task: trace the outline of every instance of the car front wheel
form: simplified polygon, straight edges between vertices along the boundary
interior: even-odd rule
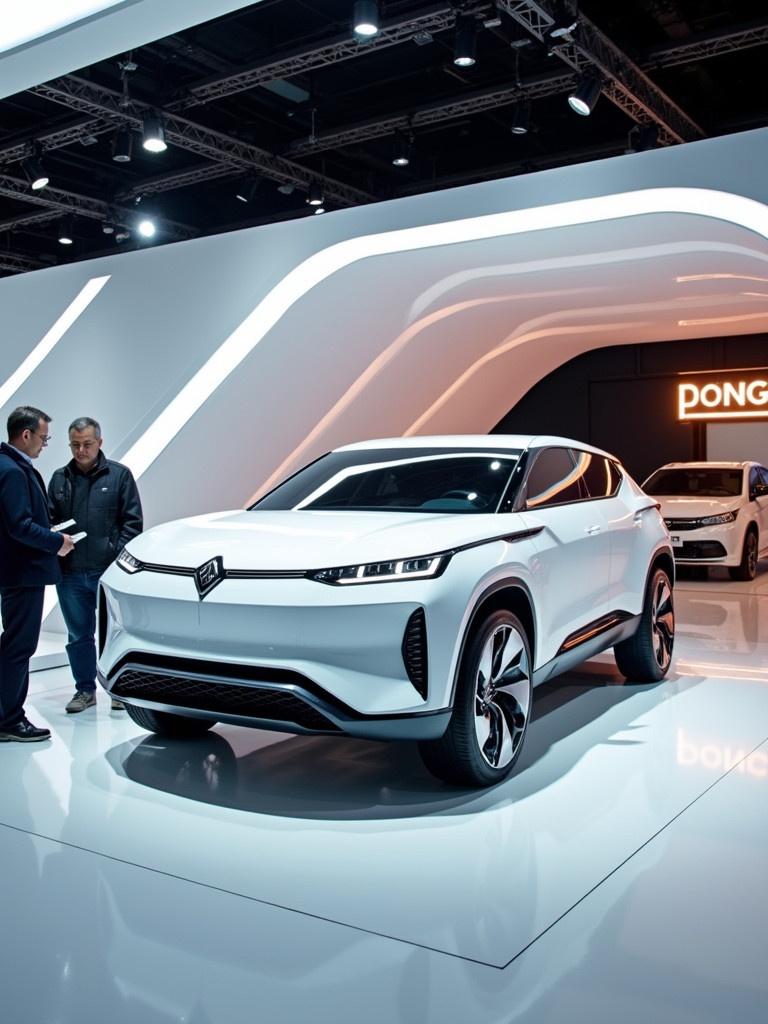
[[[201,735],[210,730],[216,723],[212,720],[184,716],[172,713],[157,711],[142,707],[126,704],[125,708],[132,721],[149,731],[168,737],[187,738]]]
[[[447,730],[440,739],[421,743],[419,747],[424,764],[437,777],[455,784],[469,786],[487,786],[500,782],[510,774],[521,752],[532,708],[531,656],[528,638],[520,620],[509,611],[499,610],[487,616],[474,631],[464,656],[458,678],[453,713]]]
[[[758,538],[754,528],[749,528],[745,536],[740,564],[728,570],[732,579],[736,580],[749,581],[753,580],[757,574],[758,554]]]
[[[666,571],[658,567],[651,575],[648,581],[643,608],[637,630],[631,637],[615,645],[614,650],[615,659],[620,672],[628,679],[634,682],[657,682],[665,676],[671,663],[675,632],[675,622],[672,584]]]

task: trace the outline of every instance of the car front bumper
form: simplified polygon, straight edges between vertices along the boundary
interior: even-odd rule
[[[680,565],[699,565],[703,564],[722,565],[731,567],[739,565],[742,555],[745,528],[738,517],[734,522],[690,530],[669,529],[675,561]]]

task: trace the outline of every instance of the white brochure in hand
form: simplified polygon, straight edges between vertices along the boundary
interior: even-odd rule
[[[84,531],[71,535],[71,540],[76,544],[87,536],[87,533]]]
[[[62,532],[70,527],[75,525],[76,521],[74,519],[70,519],[63,522],[50,526],[51,531],[56,532]]]

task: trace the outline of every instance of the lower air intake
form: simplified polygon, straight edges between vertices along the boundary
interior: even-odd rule
[[[402,653],[403,659],[409,679],[414,687],[423,699],[427,700],[428,684],[427,643],[425,615],[423,608],[419,608],[410,615],[405,630],[402,643]]]

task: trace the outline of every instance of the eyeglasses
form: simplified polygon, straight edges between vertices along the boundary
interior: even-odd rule
[[[43,446],[47,446],[50,440],[52,440],[52,435],[46,434],[42,434],[38,431],[34,430],[30,430],[30,432],[38,436],[40,439]]]
[[[85,442],[70,442],[69,446],[72,451],[80,451],[78,450],[90,451],[94,446],[95,448],[98,442],[92,441],[87,441]]]

